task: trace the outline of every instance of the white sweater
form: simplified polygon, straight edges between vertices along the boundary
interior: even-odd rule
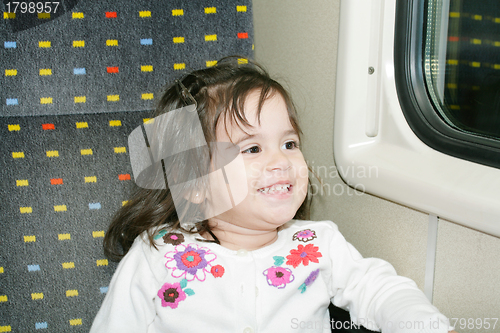
[[[200,242],[201,236],[162,231],[155,236],[157,248],[150,246],[145,235],[138,236],[128,253],[121,261],[112,279],[108,292],[91,328],[91,333],[114,332],[127,333],[198,332],[331,332],[331,327],[339,328],[340,322],[330,322],[328,307],[330,302],[349,311],[353,322],[374,331],[393,332],[427,332],[440,333],[449,332],[448,320],[430,303],[412,280],[397,275],[393,267],[383,260],[371,258],[363,259],[357,250],[345,240],[334,223],[329,221],[292,221],[286,224],[273,244],[254,251],[232,251],[214,243]]]

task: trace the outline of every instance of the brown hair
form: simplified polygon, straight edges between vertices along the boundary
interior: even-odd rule
[[[278,93],[284,100],[287,106],[290,122],[300,139],[301,133],[295,108],[290,96],[283,86],[271,78],[261,66],[251,61],[246,61],[242,64],[241,58],[231,57],[222,60],[215,66],[192,72],[180,80],[181,84],[176,83],[167,88],[162,96],[154,113],[154,117],[185,106],[188,99],[192,96],[196,102],[196,110],[207,142],[216,142],[216,126],[221,119],[229,119],[239,125],[249,126],[244,110],[244,104],[247,96],[254,91],[260,91],[260,96],[257,115],[259,117],[264,101]],[[185,232],[194,233],[211,232],[207,220],[197,223],[197,230],[185,230],[180,225],[171,192],[167,185],[167,189],[157,190],[137,188],[129,201],[114,216],[104,239],[104,252],[110,259],[119,260],[127,253],[136,237],[145,231],[153,247],[154,232],[163,225],[171,229],[181,229]],[[297,212],[294,218],[303,219],[309,218],[310,198],[305,200]]]

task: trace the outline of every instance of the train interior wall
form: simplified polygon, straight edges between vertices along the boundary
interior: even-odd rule
[[[333,130],[335,107],[335,86],[343,82],[336,82],[336,62],[340,0],[253,0],[255,39],[255,58],[290,89],[298,110],[304,135],[302,147],[309,164],[319,175],[325,183],[322,195],[315,195],[312,210],[312,220],[333,220],[347,239],[366,257],[379,257],[392,263],[399,274],[413,279],[423,291],[424,283],[429,215],[368,194],[361,194],[348,187],[336,173],[333,151]],[[433,302],[448,318],[500,318],[500,285],[497,280],[500,275],[500,239],[456,224],[451,221],[439,220],[433,298]],[[466,328],[456,327],[458,332],[476,332]]]

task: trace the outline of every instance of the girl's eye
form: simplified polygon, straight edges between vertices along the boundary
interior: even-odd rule
[[[253,154],[261,152],[261,151],[260,147],[256,146],[252,146],[254,147],[251,147],[241,152],[244,153],[248,153]]]
[[[299,146],[297,142],[295,141],[289,141],[285,143],[284,142],[283,148],[285,149],[289,149],[289,150],[298,148]]]

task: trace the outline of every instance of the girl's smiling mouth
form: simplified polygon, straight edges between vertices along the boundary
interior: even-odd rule
[[[265,194],[269,195],[276,194],[283,194],[290,193],[292,190],[293,186],[289,183],[277,183],[270,186],[258,189],[259,192]]]

